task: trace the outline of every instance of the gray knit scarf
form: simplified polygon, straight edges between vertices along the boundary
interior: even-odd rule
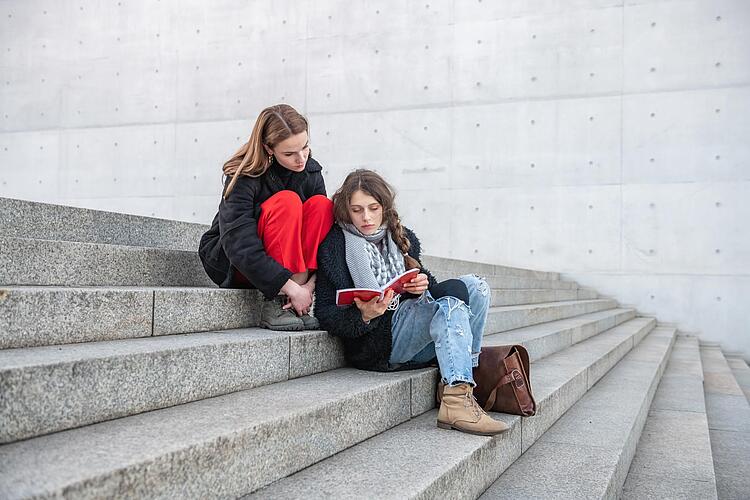
[[[355,287],[377,289],[382,287],[392,279],[405,271],[404,257],[386,227],[381,227],[374,233],[370,235],[364,235],[353,224],[338,222],[339,226],[343,229],[345,239],[346,261]],[[377,244],[382,241],[383,254],[379,249]]]

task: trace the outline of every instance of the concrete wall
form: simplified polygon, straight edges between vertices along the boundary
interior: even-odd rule
[[[258,109],[285,100],[310,117],[314,155],[324,164],[330,193],[350,169],[361,166],[377,168],[399,188],[402,218],[420,233],[427,253],[564,272],[567,276],[730,348],[750,352],[750,334],[744,311],[750,291],[750,140],[750,3],[743,0],[612,0],[296,1],[40,1],[4,1],[0,6],[0,195],[208,223],[218,203],[221,164],[247,137]]]

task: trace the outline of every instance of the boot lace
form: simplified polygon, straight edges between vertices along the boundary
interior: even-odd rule
[[[483,409],[478,403],[476,399],[471,391],[467,390],[465,394],[464,401],[464,408],[471,408],[472,411],[477,418],[480,418],[487,413]]]

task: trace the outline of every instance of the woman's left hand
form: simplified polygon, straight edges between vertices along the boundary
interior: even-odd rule
[[[407,292],[412,294],[419,295],[428,289],[429,283],[428,278],[426,274],[420,273],[414,278],[410,281],[404,284],[404,288]]]

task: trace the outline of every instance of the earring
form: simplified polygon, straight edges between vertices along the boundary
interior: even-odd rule
[[[269,155],[268,158],[268,164],[270,165],[272,164],[274,160],[274,156],[273,155]]]

